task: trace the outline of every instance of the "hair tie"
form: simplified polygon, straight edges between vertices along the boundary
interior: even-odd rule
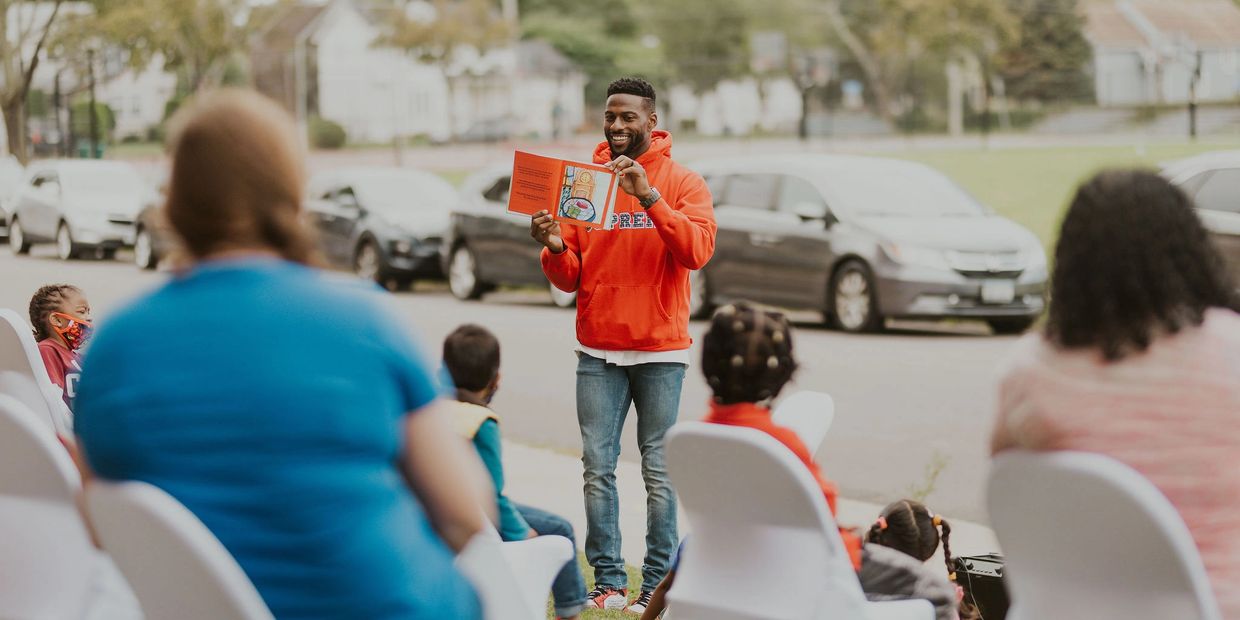
[[[742,367],[744,363],[744,358],[738,354],[733,356],[731,360],[731,364],[734,368],[738,368]]]
[[[876,522],[878,526],[880,531],[887,529],[888,525],[887,521],[885,517],[879,516]]]
[[[956,572],[952,571],[948,576],[949,581],[955,582],[956,580]]]
[[[776,356],[772,355],[773,356],[768,357],[767,364],[768,368],[773,370],[779,368],[779,361]]]
[[[935,513],[932,518],[933,525],[937,527],[941,525],[943,520],[941,516]]]

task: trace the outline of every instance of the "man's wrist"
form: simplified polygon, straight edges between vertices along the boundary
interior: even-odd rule
[[[639,197],[639,203],[642,208],[648,209],[660,200],[661,196],[659,192],[656,188],[652,187],[645,197]]]

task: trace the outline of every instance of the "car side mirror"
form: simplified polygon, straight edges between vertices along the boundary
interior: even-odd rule
[[[342,194],[337,196],[334,200],[338,206],[345,209],[361,213],[363,210],[355,195],[348,194]]]
[[[821,222],[828,227],[835,223],[835,219],[826,206],[820,203],[805,202],[795,205],[792,212],[803,222]]]

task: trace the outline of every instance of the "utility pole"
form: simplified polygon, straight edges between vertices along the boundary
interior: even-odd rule
[[[54,82],[53,97],[53,107],[55,122],[55,126],[60,142],[57,147],[57,151],[56,155],[62,157],[66,156],[67,138],[64,132],[62,124],[62,101],[61,80],[63,68],[56,71]]]
[[[1189,84],[1189,99],[1188,103],[1189,121],[1189,138],[1196,141],[1197,135],[1197,112],[1198,108],[1197,95],[1198,86],[1201,77],[1203,54],[1199,49],[1195,54],[1195,63]]]
[[[88,113],[90,137],[89,150],[87,158],[93,159],[99,157],[98,153],[99,131],[97,113],[96,88],[94,68],[94,49],[87,49],[88,68],[89,90],[89,109]]]

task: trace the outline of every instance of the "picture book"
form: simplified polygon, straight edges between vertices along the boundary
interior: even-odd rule
[[[593,228],[604,228],[609,219],[619,190],[617,174],[600,165],[546,157],[522,151],[515,152],[508,207],[508,212],[532,215],[545,209],[559,222]]]

